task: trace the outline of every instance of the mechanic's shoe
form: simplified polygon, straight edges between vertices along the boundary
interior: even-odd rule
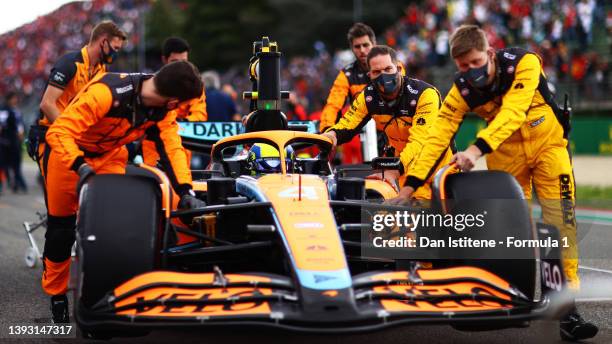
[[[594,337],[598,332],[598,327],[591,323],[586,321],[581,317],[576,308],[574,308],[569,314],[560,321],[560,335],[563,340],[572,341],[577,341],[586,339]]]
[[[69,323],[68,299],[65,294],[60,295],[55,295],[51,297],[51,305],[52,319],[53,323]]]

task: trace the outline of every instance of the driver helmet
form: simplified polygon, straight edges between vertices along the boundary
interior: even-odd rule
[[[277,173],[281,172],[280,155],[278,150],[272,145],[260,143],[256,143],[250,148],[247,160],[249,163],[253,174],[264,173]],[[294,149],[290,146],[286,146],[286,165],[287,171],[291,171],[294,158]]]

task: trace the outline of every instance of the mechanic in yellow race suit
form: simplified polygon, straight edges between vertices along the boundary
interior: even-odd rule
[[[180,107],[171,111],[173,116],[176,116],[179,121],[200,122],[207,121],[208,117],[207,112],[205,91],[203,90],[201,96],[186,103]],[[164,41],[162,48],[162,61],[164,65],[177,61],[188,61],[188,56],[190,49],[188,42],[181,38],[177,37],[170,37]],[[142,150],[143,160],[147,165],[157,167],[160,158],[154,142],[145,138],[142,143]],[[185,148],[187,156],[188,165],[191,159],[191,152]]]
[[[440,96],[436,88],[420,80],[402,76],[399,69],[396,53],[392,48],[385,46],[374,46],[367,57],[369,75],[372,80],[363,91],[356,98],[349,109],[339,122],[327,130],[323,135],[330,137],[335,144],[340,144],[350,141],[371,118],[375,120],[378,131],[384,132],[389,143],[388,150],[390,156],[400,156],[400,171],[385,171],[385,178],[393,184],[399,181],[401,186],[404,179],[403,175],[412,169],[413,162],[425,145],[427,132],[437,115],[440,105]],[[415,199],[431,199],[431,190],[428,182],[418,189],[414,195]],[[441,159],[435,163],[437,167],[447,164],[451,157],[451,148],[446,146]]]
[[[464,151],[456,153],[452,159],[464,172],[472,169],[477,159],[487,153],[487,169],[504,171],[513,175],[521,186],[527,199],[532,199],[532,182],[542,208],[544,221],[559,227],[561,237],[568,237],[569,247],[562,249],[562,260],[569,289],[575,291],[579,290],[578,259],[576,236],[576,222],[574,213],[575,187],[571,158],[568,147],[567,133],[569,129],[569,119],[565,117],[555,102],[542,69],[541,60],[536,54],[520,48],[509,48],[496,51],[489,46],[484,32],[475,25],[463,25],[454,32],[450,39],[451,55],[457,65],[459,72],[450,91],[444,100],[437,119],[431,127],[423,151],[409,171],[405,186],[391,203],[405,202],[434,172],[439,157],[445,153],[467,112],[474,112],[486,120],[489,125],[478,133],[476,141]],[[565,339],[578,340],[594,337],[598,330],[596,326],[583,320],[574,307],[560,323],[561,336]]]
[[[362,91],[370,81],[368,74],[367,56],[372,47],[377,44],[375,34],[371,27],[362,23],[355,23],[349,30],[347,37],[349,45],[355,57],[355,61],[344,67],[338,74],[330,90],[325,106],[321,112],[320,125],[320,132],[322,133],[338,122],[342,116],[342,111],[348,99],[349,104],[353,102],[358,93]],[[347,159],[356,150],[347,148],[343,153]],[[359,142],[354,140],[347,144],[354,148],[359,146]],[[405,68],[400,64],[400,70],[402,75],[406,75]]]
[[[154,75],[107,73],[98,75],[82,90],[56,120],[47,132],[46,139],[52,150],[48,160],[57,168],[47,170],[47,199],[50,215],[75,218],[78,205],[77,185],[81,185],[93,174],[124,173],[129,154],[125,145],[146,135],[159,144],[161,160],[173,187],[181,197],[179,208],[201,207],[204,203],[196,199],[193,192],[191,174],[182,148],[176,118],[167,111],[178,106],[179,102],[187,102],[201,95],[203,86],[197,68],[187,61],[179,61],[167,65]],[[48,226],[45,245],[55,253],[45,259],[46,267],[42,281],[43,290],[52,296],[52,310],[54,322],[65,322],[69,321],[66,292],[69,275],[70,253],[75,237],[74,222],[67,222],[62,226]]]

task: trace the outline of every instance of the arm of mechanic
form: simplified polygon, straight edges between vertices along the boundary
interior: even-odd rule
[[[186,118],[186,120],[190,122],[203,122],[208,120],[205,91],[203,90],[201,97],[196,99],[196,98],[192,99],[189,103]]]
[[[366,105],[364,93],[360,92],[351,105],[349,109],[340,120],[340,121],[328,129],[323,135],[330,137],[335,144],[340,145],[350,141],[354,136],[358,134],[371,118]]]
[[[527,54],[520,60],[516,71],[515,78],[509,89],[502,98],[502,103],[499,111],[486,128],[480,131],[474,144],[470,146],[463,152],[459,152],[453,156],[451,162],[456,162],[457,167],[465,171],[471,170],[474,166],[477,160],[483,155],[491,152],[521,127],[527,117],[526,113],[533,100],[534,95],[539,83],[539,77],[541,72],[540,61],[536,55],[532,54]]]
[[[502,103],[499,112],[486,128],[482,129],[477,135],[477,139],[474,145],[484,154],[490,153],[494,150],[517,130],[519,129],[526,119],[526,113],[532,102],[536,90],[538,86],[541,72],[541,67],[539,58],[533,54],[526,54],[518,63],[515,74],[515,79],[507,92],[502,98]]]
[[[428,130],[434,122],[440,108],[440,96],[438,92],[435,88],[426,88],[420,96],[417,103],[415,114],[412,120],[412,124],[409,130],[408,141],[404,148],[400,154],[401,168],[400,174],[404,174],[404,171],[409,171],[410,167],[426,145]]]
[[[466,112],[470,110],[469,107],[461,95],[455,84],[453,86],[444,100],[437,116],[428,130],[427,135],[423,149],[412,165],[408,172],[405,186],[409,187],[413,191],[424,184],[434,171],[436,167],[436,163],[449,146],[463,119]]]
[[[77,171],[81,164],[85,163],[83,151],[78,146],[77,141],[90,127],[94,125],[107,114],[111,107],[112,103],[112,95],[110,89],[105,85],[101,83],[94,83],[81,92],[62,113],[50,127],[46,135],[47,142],[51,147],[61,158],[61,160],[67,167]]]
[[[147,130],[147,138],[155,142],[156,148],[160,158],[160,162],[164,168],[176,193],[181,197],[188,193],[192,188],[192,178],[191,173],[184,148],[182,146],[181,139],[178,133],[179,127],[176,118],[176,114],[168,113],[165,118],[152,127]]]
[[[76,74],[76,66],[74,60],[70,59],[69,56],[64,56],[55,64],[50,73],[47,87],[44,93],[39,106],[42,112],[50,123],[54,122],[60,114],[60,111],[55,103],[63,93],[65,88],[67,87]]]

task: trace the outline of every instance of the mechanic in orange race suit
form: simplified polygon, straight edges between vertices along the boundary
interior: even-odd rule
[[[80,50],[67,53],[58,60],[51,70],[46,88],[40,104],[40,117],[37,125],[32,127],[29,138],[29,151],[33,158],[38,161],[40,170],[44,177],[45,166],[48,162],[47,158],[50,151],[44,141],[44,137],[48,128],[55,120],[79,91],[97,75],[106,72],[106,64],[112,64],[116,58],[117,54],[127,38],[126,34],[112,21],[103,21],[96,25],[91,32],[89,43]]]
[[[429,132],[424,149],[410,170],[404,187],[400,191],[400,196],[389,203],[402,203],[433,174],[438,157],[445,152],[467,112],[474,112],[487,121],[488,126],[478,133],[476,141],[464,151],[456,153],[452,159],[462,171],[470,171],[478,158],[487,153],[487,169],[504,171],[513,175],[521,186],[527,199],[531,199],[533,184],[542,208],[543,220],[559,228],[561,236],[568,238],[569,248],[562,248],[562,261],[569,289],[577,292],[580,285],[578,273],[578,253],[576,238],[576,222],[574,213],[575,187],[572,164],[567,137],[569,122],[557,105],[549,89],[539,56],[521,48],[509,48],[496,51],[489,46],[485,33],[475,25],[463,25],[454,32],[450,39],[451,55],[459,70],[452,87],[444,101],[438,117]],[[572,340],[579,340],[594,337],[598,330],[596,326],[582,319],[575,307],[560,321],[561,338]]]
[[[192,100],[178,108],[170,111],[176,116],[179,121],[200,122],[207,121],[208,117],[207,112],[205,90],[203,90],[200,97]],[[190,49],[188,42],[181,38],[177,37],[170,37],[164,41],[162,48],[162,63],[165,65],[172,62],[179,61],[188,61],[188,56]],[[160,159],[155,143],[151,140],[145,138],[142,142],[142,153],[144,163],[150,166],[157,167]],[[187,155],[187,159],[189,166],[191,159],[191,151],[185,149]]]
[[[371,49],[376,43],[376,38],[373,29],[364,23],[355,23],[348,31],[347,38],[352,51],[355,57],[355,61],[344,67],[338,74],[332,86],[326,103],[322,111],[320,121],[320,132],[324,132],[329,128],[338,122],[341,116],[341,110],[348,99],[349,103],[353,101],[356,95],[363,90],[370,80],[368,76],[367,56]]]
[[[389,144],[388,150],[395,156],[401,157],[400,171],[385,171],[385,179],[393,184],[397,182],[402,185],[405,172],[410,170],[415,159],[421,151],[426,143],[427,131],[437,115],[440,105],[440,95],[435,87],[420,80],[404,76],[400,72],[396,53],[390,46],[373,46],[368,55],[367,60],[371,81],[363,91],[357,95],[350,108],[337,124],[328,129],[323,135],[328,137],[336,144],[347,142],[357,135],[365,124],[372,119],[376,121],[377,130],[383,132],[387,137]],[[413,197],[420,200],[426,200],[431,199],[431,189],[428,182],[417,190]],[[451,157],[451,148],[448,146],[435,166],[440,167],[449,162]]]
[[[46,237],[51,239],[46,241],[43,253],[43,263],[45,268],[47,262],[53,261],[57,262],[66,260],[66,250],[58,250],[54,244],[46,244],[63,240],[61,232],[56,228],[73,228],[76,220],[75,214],[64,214],[49,210],[48,195],[47,171],[51,170],[58,174],[65,173],[60,177],[65,183],[52,186],[59,191],[63,186],[66,192],[72,192],[73,188],[65,185],[78,182],[78,175],[65,169],[57,159],[49,159],[52,149],[45,143],[45,136],[49,126],[54,122],[82,88],[94,78],[106,71],[106,64],[113,63],[119,51],[127,38],[126,34],[112,21],[102,21],[94,27],[91,33],[89,43],[79,51],[70,52],[64,55],[59,59],[51,70],[48,82],[40,104],[40,117],[37,124],[31,127],[28,137],[28,152],[33,159],[37,161],[43,180],[43,188],[47,210],[47,232]]]
[[[77,185],[81,185],[93,174],[125,173],[128,154],[125,145],[146,135],[157,143],[162,163],[173,187],[180,196],[179,208],[192,208],[205,205],[194,197],[191,175],[182,146],[175,115],[167,111],[202,95],[203,85],[196,67],[186,61],[177,61],[167,65],[154,75],[108,73],[100,74],[81,91],[47,131],[46,139],[52,150],[49,159],[57,168],[47,170],[47,200],[50,215],[71,219],[60,226],[56,224],[48,226],[45,247],[45,269],[42,280],[43,289],[52,296],[52,310],[54,322],[65,322],[69,320],[66,293],[69,274],[70,254],[75,237],[74,221],[78,205]],[[68,173],[70,178],[63,178]]]

